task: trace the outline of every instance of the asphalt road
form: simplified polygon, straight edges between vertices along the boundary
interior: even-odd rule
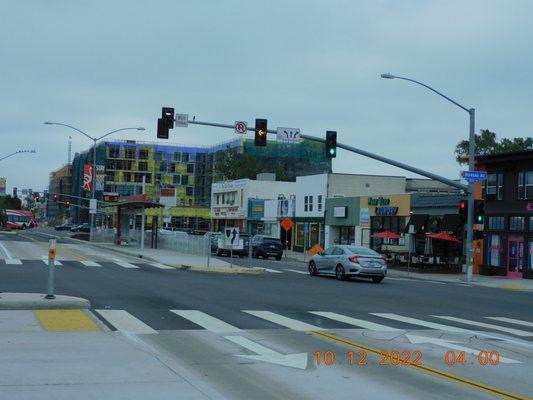
[[[253,265],[267,268],[273,271],[260,275],[205,274],[155,267],[152,263],[79,244],[74,244],[65,239],[59,245],[61,265],[56,270],[56,293],[89,298],[96,316],[110,329],[138,335],[137,339],[151,348],[179,361],[194,374],[204,375],[211,386],[228,398],[332,398],[352,398],[353,388],[372,381],[377,386],[361,388],[362,398],[491,398],[492,392],[448,378],[431,377],[415,368],[398,369],[379,365],[379,354],[373,354],[369,349],[414,350],[413,345],[423,349],[425,359],[432,367],[459,374],[467,380],[489,382],[506,392],[533,394],[526,378],[533,362],[533,297],[531,293],[465,285],[387,278],[379,285],[366,280],[339,281],[333,278],[308,276],[305,263],[291,261],[253,260]],[[0,260],[0,291],[19,292],[45,292],[47,271],[41,255],[46,253],[47,239],[27,231],[16,235],[0,234],[0,257],[7,258],[2,247],[22,263],[9,266]],[[480,350],[498,349],[504,357],[517,362],[485,369],[473,358],[469,367],[452,370],[442,359],[447,347],[434,343],[413,344],[405,338],[408,334],[436,338]],[[353,343],[365,345],[375,360],[367,368],[356,373],[348,367],[346,355],[350,348],[362,350]],[[286,362],[276,355],[261,359],[251,357],[269,349],[282,354],[308,354],[304,376],[292,358]],[[316,351],[323,355],[329,349],[345,362],[329,368],[315,364]],[[234,258],[233,264],[247,266],[249,260]],[[515,319],[523,324],[491,319],[495,317]],[[104,310],[120,310],[126,313],[118,316]],[[328,391],[323,387],[330,382],[337,384]],[[326,337],[322,332],[334,332],[336,336]],[[228,340],[227,335],[246,338]],[[99,266],[85,266],[88,260]]]

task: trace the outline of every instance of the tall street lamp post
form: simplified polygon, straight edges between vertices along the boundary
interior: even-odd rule
[[[91,199],[93,199],[93,203],[96,198],[95,194],[96,176],[96,145],[98,141],[112,134],[120,131],[129,130],[136,130],[143,131],[146,129],[143,127],[121,128],[107,133],[99,137],[92,137],[86,133],[79,129],[70,125],[62,123],[48,121],[43,124],[50,125],[58,125],[67,127],[76,131],[82,134],[88,138],[93,141],[93,152],[92,175],[92,182]],[[91,212],[90,217],[90,239],[93,240],[93,234],[95,218],[94,219],[95,214]]]
[[[475,108],[467,108],[431,87],[423,83],[409,78],[396,76],[389,73],[385,73],[380,76],[385,79],[399,79],[415,83],[428,89],[442,97],[468,113],[470,118],[469,145],[468,158],[469,170],[472,171],[475,169]],[[472,247],[473,239],[474,200],[474,185],[470,181],[468,184],[468,203],[467,226],[466,260],[467,266],[467,281],[472,281],[473,263],[473,251]]]

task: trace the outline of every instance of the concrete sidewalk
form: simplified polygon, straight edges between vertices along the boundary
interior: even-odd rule
[[[176,359],[171,359],[144,345],[135,335],[109,331],[89,311],[71,310],[2,311],[0,313],[0,341],[2,348],[0,355],[0,396],[1,400],[96,399],[126,399],[130,400],[161,399],[219,399],[223,398],[205,383],[203,377],[193,375]],[[76,311],[92,324],[79,325],[75,331],[72,325],[72,313]]]
[[[45,309],[87,309],[91,307],[90,302],[86,299],[76,297],[60,295],[56,295],[54,299],[46,299],[45,294],[33,293],[18,293],[0,292],[0,310],[22,310]]]
[[[410,272],[408,275],[407,271],[400,270],[393,268],[388,268],[388,276],[393,277],[400,277],[413,279],[437,281],[447,283],[457,283],[505,289],[514,290],[533,291],[533,280],[527,279],[510,279],[505,277],[487,276],[474,274],[471,282],[466,282],[466,274],[462,273],[456,274],[428,273]]]
[[[249,268],[233,265],[229,262],[212,257],[209,257],[209,263],[207,257],[180,253],[171,250],[147,248],[141,251],[138,247],[128,246],[118,246],[114,244],[104,243],[92,243],[84,242],[86,244],[133,257],[137,257],[141,260],[146,260],[155,262],[181,269],[198,272],[228,273],[229,274],[235,273],[258,274],[265,273],[264,268]]]

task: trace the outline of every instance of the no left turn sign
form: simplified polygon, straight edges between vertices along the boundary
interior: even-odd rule
[[[234,127],[236,135],[237,134],[246,134],[247,132],[247,123],[243,121],[236,121]]]

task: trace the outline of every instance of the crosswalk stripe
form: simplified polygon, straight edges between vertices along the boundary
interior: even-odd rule
[[[465,329],[457,327],[436,323],[431,322],[409,317],[406,317],[399,315],[391,313],[370,313],[373,315],[380,317],[398,321],[403,322],[414,325],[422,326],[433,329],[446,331],[450,332],[471,333],[472,331]]]
[[[358,326],[367,329],[375,331],[403,331],[399,329],[365,320],[350,317],[332,312],[310,311],[310,313],[323,317],[351,325]]]
[[[22,265],[22,261],[20,259],[14,258],[9,258],[4,260],[7,265]]]
[[[267,272],[276,273],[281,273],[283,272],[275,269],[264,268]]]
[[[142,334],[157,333],[157,331],[153,329],[126,311],[124,310],[102,310],[100,309],[95,311],[97,312],[119,331],[124,332],[138,334]]]
[[[263,311],[243,310],[243,312],[253,315],[257,317],[274,323],[288,328],[294,330],[298,331],[321,330],[325,330],[323,328],[309,324],[293,319],[268,311]]]
[[[212,332],[223,333],[239,332],[242,331],[238,328],[198,310],[170,310],[171,312],[176,314]]]
[[[513,324],[521,325],[533,328],[533,323],[531,322],[519,320],[511,318],[503,317],[485,317],[485,318]]]
[[[80,260],[80,263],[84,265],[84,266],[91,267],[101,267],[101,265],[93,261],[89,260]]]
[[[139,267],[124,261],[120,259],[114,259],[114,263],[124,268],[139,269]]]
[[[285,271],[288,271],[300,274],[309,275],[309,273],[305,271],[301,271],[292,269],[285,269]]]
[[[57,266],[61,266],[63,265],[60,261],[56,259],[54,262],[54,265]],[[46,265],[48,265],[49,262],[48,259],[42,259],[43,263]]]
[[[176,268],[170,266],[155,262],[156,263],[149,263],[149,265],[153,266],[160,269],[173,269],[175,270]]]
[[[435,317],[447,320],[464,324],[482,327],[484,328],[496,330],[512,334],[517,336],[528,337],[533,336],[533,333],[517,329],[505,327],[497,325],[491,324],[475,321],[459,318],[448,316],[441,316],[433,315]]]

